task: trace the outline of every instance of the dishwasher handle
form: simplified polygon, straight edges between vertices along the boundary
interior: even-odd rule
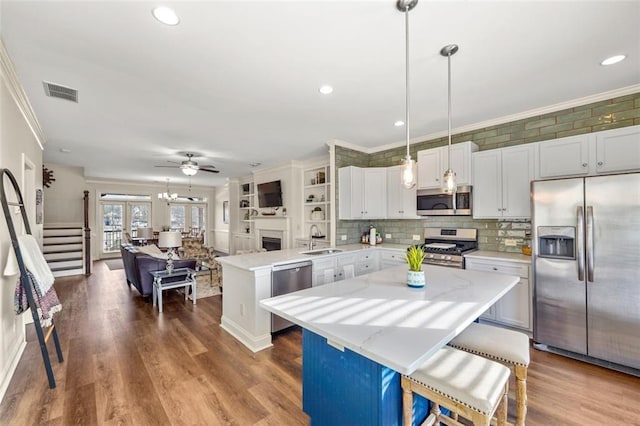
[[[310,261],[302,261],[300,262],[290,263],[275,265],[272,267],[272,271],[275,272],[286,270],[308,267],[312,266],[312,262]]]

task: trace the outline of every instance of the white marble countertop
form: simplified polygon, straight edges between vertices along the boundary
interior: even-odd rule
[[[503,260],[527,264],[531,264],[531,256],[523,255],[525,254],[504,252],[479,250],[468,254],[463,255],[466,258],[472,258],[490,260]]]
[[[338,347],[344,347],[403,374],[411,374],[427,359],[459,333],[499,299],[519,281],[519,277],[492,273],[424,265],[427,283],[424,289],[411,289],[406,284],[406,265],[401,265],[373,273],[260,301],[261,307],[328,339],[328,343]]]
[[[374,246],[359,244],[348,244],[334,247],[342,251],[330,254],[316,255],[302,254],[309,249],[300,248],[263,252],[249,253],[240,255],[217,257],[216,260],[224,266],[227,264],[241,269],[250,270],[255,270],[269,268],[278,265],[308,260],[320,259],[332,256],[338,256],[347,252],[360,250],[379,249],[386,249],[402,251],[406,250],[409,245],[397,244],[381,244]]]

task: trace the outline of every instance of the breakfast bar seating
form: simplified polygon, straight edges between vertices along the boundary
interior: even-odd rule
[[[509,368],[515,377],[516,381],[516,406],[517,426],[524,426],[527,409],[527,399],[526,382],[528,367],[530,361],[529,344],[529,338],[524,333],[484,324],[472,323],[449,343],[449,346],[481,356],[501,363]]]
[[[449,347],[443,347],[410,375],[403,375],[401,381],[403,393],[403,417],[405,426],[414,425],[413,406],[413,394],[416,393],[432,401],[432,409],[426,420],[420,424],[429,426],[444,423],[451,426],[463,426],[458,420],[459,415],[472,421],[474,426],[490,426],[493,415],[497,412],[497,426],[506,425],[509,369],[501,364],[476,355]],[[440,405],[450,410],[448,416],[440,411]]]

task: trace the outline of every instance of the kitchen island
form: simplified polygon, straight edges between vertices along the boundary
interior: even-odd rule
[[[271,297],[271,278],[272,268],[292,263],[311,260],[315,262],[352,255],[358,253],[369,253],[394,252],[396,257],[402,256],[406,249],[407,245],[389,244],[382,246],[373,246],[358,244],[339,246],[339,252],[329,254],[315,255],[306,254],[304,249],[291,249],[247,254],[215,258],[222,265],[224,290],[223,311],[221,321],[221,327],[255,353],[271,346],[271,314],[259,306],[259,301]]]
[[[399,266],[366,275],[265,300],[259,303],[263,308],[301,326],[303,330],[303,409],[311,418],[312,424],[402,424],[400,374],[410,374],[518,283],[519,277],[433,266],[424,266],[428,283],[424,289],[413,289],[406,286],[406,266]],[[413,406],[418,417],[426,412],[426,407]]]

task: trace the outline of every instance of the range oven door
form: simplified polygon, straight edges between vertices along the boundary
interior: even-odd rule
[[[472,213],[472,186],[461,186],[457,189],[455,204],[452,196],[444,193],[439,189],[417,190],[417,214],[423,216],[463,215],[464,216],[470,216]]]

